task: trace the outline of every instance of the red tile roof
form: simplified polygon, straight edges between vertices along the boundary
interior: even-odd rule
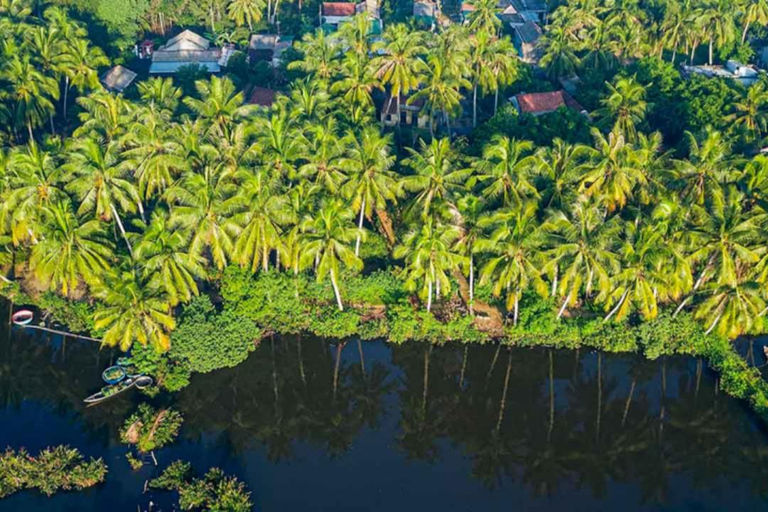
[[[354,3],[340,2],[323,2],[322,7],[322,16],[329,16],[340,17],[349,16],[354,16],[356,12],[356,6]]]
[[[541,114],[554,111],[563,106],[565,106],[579,112],[584,110],[580,104],[565,91],[556,91],[552,92],[519,94],[516,97],[520,111],[524,113],[537,114]]]
[[[258,105],[267,107],[271,107],[275,100],[276,95],[276,91],[266,88],[258,87],[254,87],[252,91],[248,100],[248,103],[254,105]]]
[[[476,9],[475,5],[469,2],[463,2],[461,6],[461,11],[464,12],[472,12],[476,10]]]

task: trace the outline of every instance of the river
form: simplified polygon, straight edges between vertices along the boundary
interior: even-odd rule
[[[398,346],[375,342],[337,344],[316,338],[280,337],[268,339],[239,367],[194,376],[190,386],[174,396],[157,397],[151,401],[177,408],[186,418],[178,442],[156,453],[160,469],[175,459],[189,460],[199,473],[215,465],[247,482],[257,511],[355,510],[476,511],[508,510],[735,511],[768,509],[768,433],[745,405],[719,392],[716,379],[698,359],[677,357],[648,361],[637,356],[452,344],[432,347],[414,343]],[[0,327],[0,445],[37,451],[49,445],[66,444],[79,448],[86,456],[103,457],[110,469],[105,484],[83,492],[61,493],[51,498],[26,490],[0,502],[0,511],[145,510],[151,501],[164,510],[172,510],[170,493],[143,492],[144,482],[159,471],[151,462],[138,472],[131,471],[116,432],[144,396],[132,391],[96,407],[84,408],[82,399],[100,387],[100,373],[116,355],[93,344],[4,327]]]

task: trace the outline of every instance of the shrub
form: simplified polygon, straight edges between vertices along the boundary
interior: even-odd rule
[[[22,489],[36,489],[49,496],[60,490],[81,490],[95,485],[103,481],[107,472],[107,467],[102,459],[91,459],[86,462],[78,450],[67,446],[59,446],[52,448],[48,448],[40,452],[37,457],[33,457],[23,448],[16,452],[9,448],[4,453],[0,454],[0,498],[6,497]]]
[[[159,477],[150,481],[149,485],[154,488],[178,491],[179,495],[179,508],[183,510],[197,509],[218,511],[241,512],[251,511],[252,506],[250,493],[244,483],[240,482],[237,478],[225,475],[222,470],[215,468],[210,469],[202,478],[194,478],[190,464],[176,460]]]
[[[174,441],[183,421],[181,414],[171,409],[164,409],[158,410],[145,403],[138,406],[138,410],[127,419],[120,433],[122,442],[127,444],[134,445],[140,453],[146,453],[164,446]]]
[[[245,360],[250,352],[255,348],[254,341],[260,339],[261,332],[252,321],[230,310],[226,310],[220,314],[216,314],[208,296],[202,295],[193,299],[183,312],[178,327],[172,334],[170,356],[181,361],[188,361],[191,371],[206,373],[221,368],[235,366]]]
[[[157,351],[154,347],[136,344],[132,347],[131,354],[131,364],[136,367],[137,371],[151,376],[155,379],[155,383],[158,387],[172,392],[180,390],[189,384],[191,370],[189,362],[177,359],[167,352],[163,353]]]

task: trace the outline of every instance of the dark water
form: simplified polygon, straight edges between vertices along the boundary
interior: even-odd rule
[[[258,511],[350,510],[482,511],[497,510],[616,510],[723,511],[768,509],[768,435],[743,404],[718,392],[716,380],[696,359],[672,358],[651,362],[635,357],[576,352],[451,345],[431,348],[417,343],[398,347],[376,342],[333,344],[317,339],[279,338],[265,342],[239,367],[194,377],[190,386],[172,399],[186,420],[178,443],[156,453],[161,468],[177,458],[190,460],[199,472],[216,465],[246,481]],[[0,511],[135,511],[152,500],[170,511],[171,495],[142,491],[145,481],[158,471],[150,464],[137,473],[130,470],[116,431],[142,397],[134,393],[86,410],[81,400],[100,386],[100,374],[112,355],[89,344],[14,331],[10,336],[0,327],[0,444],[35,451],[50,445],[68,444],[106,460],[110,470],[105,484],[82,493],[62,493],[51,498],[25,491],[0,502]],[[760,349],[757,364],[766,362]]]

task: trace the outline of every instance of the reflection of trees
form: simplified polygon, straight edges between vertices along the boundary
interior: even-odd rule
[[[292,460],[295,443],[308,442],[323,450],[331,458],[340,456],[347,452],[364,427],[376,428],[380,424],[384,397],[394,387],[387,369],[381,362],[348,364],[343,359],[351,347],[344,343],[333,345],[315,338],[273,338],[264,340],[259,348],[243,363],[236,367],[194,377],[190,386],[178,394],[178,407],[186,417],[185,433],[193,438],[204,433],[221,433],[225,435],[227,444],[235,454],[259,444],[265,445],[270,461]]]
[[[390,436],[408,459],[438,463],[441,447],[450,445],[464,454],[471,465],[471,476],[491,489],[515,482],[537,496],[552,496],[564,488],[581,487],[599,498],[616,482],[637,486],[644,503],[663,504],[673,492],[674,478],[689,478],[697,488],[708,489],[727,483],[743,485],[758,496],[768,497],[768,450],[765,435],[744,410],[745,405],[717,392],[715,380],[701,362],[686,358],[667,358],[650,362],[636,357],[538,349],[508,349],[496,346],[458,345],[433,346],[414,343],[388,347],[392,364],[366,343],[330,344],[314,337],[267,339],[245,362],[237,367],[194,376],[190,386],[173,397],[158,397],[158,401],[171,401],[186,416],[182,434],[191,439],[212,436],[234,454],[262,445],[271,461],[293,460],[298,443],[308,443],[332,457],[344,456],[365,429],[390,428],[386,415],[397,414],[397,428]],[[0,328],[0,408],[18,408],[24,399],[37,401],[62,414],[77,413],[92,436],[108,442],[141,397],[132,393],[87,410],[81,400],[100,386],[100,373],[110,362],[110,352],[96,350],[92,344],[68,341],[64,360],[63,347],[34,341],[28,333],[16,330],[9,337],[5,323]]]

